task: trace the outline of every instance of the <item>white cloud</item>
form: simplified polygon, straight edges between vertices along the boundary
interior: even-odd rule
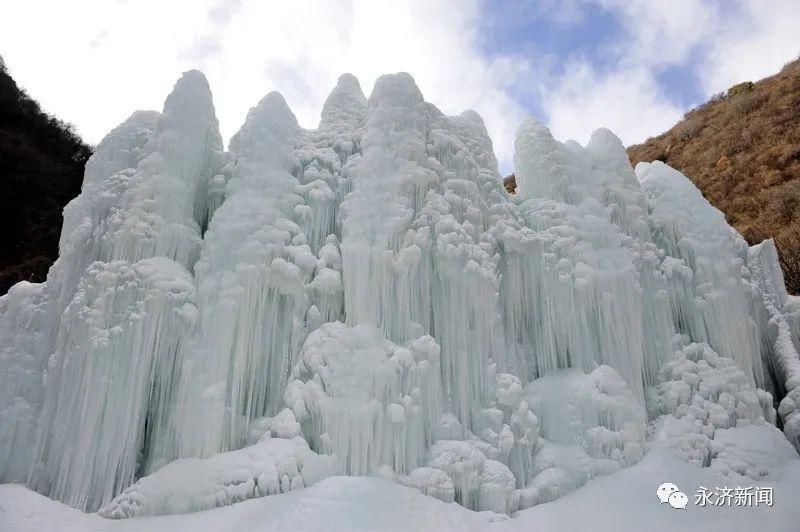
[[[365,0],[330,2],[303,0],[288,2],[137,1],[124,4],[105,2],[53,2],[18,2],[5,7],[0,24],[0,44],[11,72],[47,110],[75,124],[88,141],[95,142],[136,108],[159,108],[179,72],[196,66],[205,72],[211,85],[224,138],[229,138],[243,122],[248,109],[270,90],[281,90],[303,126],[315,127],[322,104],[340,74],[349,71],[358,77],[367,95],[378,75],[399,71],[411,72],[426,98],[451,115],[472,107],[483,116],[495,144],[497,156],[509,166],[514,129],[524,116],[522,108],[510,94],[507,75],[524,70],[526,61],[518,58],[486,59],[477,47],[478,1],[429,1],[376,2]]]
[[[668,129],[681,118],[685,110],[658,85],[657,74],[666,67],[690,63],[699,46],[711,38],[710,32],[717,23],[718,14],[712,5],[698,0],[677,0],[673,2],[652,2],[644,0],[595,0],[601,7],[615,13],[620,27],[619,35],[601,49],[605,67],[599,70],[585,57],[572,57],[561,75],[549,76],[541,89],[542,105],[548,115],[548,124],[556,137],[574,139],[584,143],[589,139],[591,132],[600,127],[607,127],[616,133],[625,144],[639,143]]]
[[[769,2],[754,0],[743,0],[740,6],[740,13],[736,19],[718,27],[709,51],[700,68],[700,77],[706,94],[712,94],[725,90],[734,84],[743,81],[753,81],[777,73],[784,64],[800,56],[800,3],[795,0],[773,0]]]
[[[596,0],[601,6],[616,13],[623,31],[611,48],[623,66],[634,68],[645,65],[652,68],[686,63],[697,46],[712,37],[711,33],[720,22],[720,14],[715,4],[702,0],[672,0],[668,2],[655,2],[648,0]]]
[[[550,88],[543,91],[543,106],[549,113],[548,124],[555,137],[563,139],[571,138],[585,144],[589,139],[591,132],[600,127],[608,127],[626,144],[637,142],[672,126],[683,115],[683,110],[666,99],[649,71],[644,68],[626,68],[606,74],[599,74],[585,61],[578,61],[567,67],[567,73]]]
[[[800,53],[800,4],[794,0],[720,2],[625,0],[576,0],[517,4],[510,14],[545,16],[564,31],[575,31],[576,24],[591,23],[582,7],[585,2],[594,1],[617,15],[621,33],[601,48],[603,67],[583,57],[543,55],[523,42],[516,53],[487,57],[481,33],[491,21],[492,3],[481,0],[407,0],[383,3],[367,0],[266,2],[250,0],[138,0],[134,2],[45,0],[37,2],[7,2],[0,18],[0,49],[14,77],[50,112],[77,125],[80,133],[93,143],[136,109],[158,109],[181,71],[199,67],[209,77],[224,138],[229,138],[241,125],[248,109],[270,90],[281,90],[303,126],[315,127],[324,99],[342,72],[355,73],[367,95],[379,74],[406,70],[414,76],[425,97],[450,115],[472,107],[484,117],[503,170],[510,170],[514,132],[529,108],[543,107],[556,136],[584,141],[596,127],[609,127],[627,143],[639,142],[670,127],[685,111],[657,82],[660,71],[671,66],[693,67],[705,98],[735,83],[767,76]]]

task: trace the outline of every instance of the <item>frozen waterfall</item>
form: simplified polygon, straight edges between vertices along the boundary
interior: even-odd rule
[[[727,467],[712,456],[716,430],[781,423],[789,439],[800,448],[800,310],[786,295],[773,244],[749,247],[684,175],[658,162],[631,168],[623,144],[607,129],[596,130],[587,146],[557,141],[543,125],[528,119],[517,131],[515,163],[519,195],[506,194],[483,120],[473,110],[448,117],[427,101],[408,73],[381,76],[367,99],[353,75],[343,75],[326,101],[317,130],[302,129],[280,93],[269,93],[254,107],[224,152],[208,84],[201,72],[189,71],[176,84],[161,112],[138,111],[101,141],[87,165],[82,191],[65,209],[59,256],[44,284],[19,283],[0,299],[0,481],[24,482],[49,497],[113,518],[199,510],[302,488],[333,474],[378,475],[467,508],[508,513],[553,500],[590,479],[637,463],[652,445],[666,445],[700,467]],[[183,475],[195,479],[191,486],[175,481]]]

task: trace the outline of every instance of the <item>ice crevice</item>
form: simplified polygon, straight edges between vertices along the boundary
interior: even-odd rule
[[[19,283],[0,299],[0,481],[25,483],[45,495],[113,519],[204,510],[305,487],[333,474],[380,476],[469,509],[507,514],[552,501],[594,478],[631,466],[656,446],[724,476],[757,479],[777,474],[780,458],[800,446],[800,304],[786,293],[772,241],[749,247],[683,174],[659,162],[631,167],[621,141],[608,130],[597,130],[586,145],[557,141],[545,126],[529,119],[519,127],[514,148],[519,195],[504,192],[486,125],[473,110],[449,117],[427,101],[409,74],[380,76],[367,99],[354,76],[343,74],[325,102],[317,129],[302,129],[280,93],[267,93],[223,151],[209,85],[201,73],[189,71],[176,83],[161,112],[138,111],[108,134],[87,164],[82,191],[65,209],[59,256],[44,284]],[[781,450],[766,469],[752,462],[749,445],[760,441]]]

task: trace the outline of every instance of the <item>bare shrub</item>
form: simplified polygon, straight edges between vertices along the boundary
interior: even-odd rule
[[[796,225],[776,239],[776,245],[784,276],[785,283],[788,291],[793,294],[800,294],[800,221]]]

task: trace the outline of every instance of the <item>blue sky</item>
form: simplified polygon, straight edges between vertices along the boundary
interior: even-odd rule
[[[484,9],[488,16],[482,21],[482,48],[487,55],[492,56],[524,53],[533,56],[545,56],[553,59],[551,66],[555,74],[564,75],[568,59],[582,59],[592,64],[598,72],[603,73],[613,69],[620,53],[614,51],[614,46],[625,32],[622,22],[623,15],[611,7],[593,2],[529,2],[515,0],[510,2],[484,2]],[[686,107],[705,101],[706,96],[694,72],[695,63],[691,54],[685,61],[665,66],[655,72],[656,80],[668,98],[676,104]],[[519,98],[524,104],[527,111],[543,120],[547,120],[547,113],[534,94],[520,93]]]
[[[554,2],[525,2],[516,0],[508,2],[483,2],[485,17],[481,22],[481,50],[489,56],[503,56],[523,54],[530,57],[545,56],[551,59],[550,66],[555,72],[563,74],[566,65],[565,60],[571,57],[583,57],[599,68],[606,68],[609,58],[604,49],[612,42],[621,30],[618,18],[613,12],[594,3],[571,7],[571,4],[558,4]],[[543,119],[547,116],[535,94],[520,92],[519,98],[529,112]]]
[[[270,90],[280,90],[303,126],[315,128],[324,99],[342,72],[355,73],[367,95],[379,74],[400,71],[412,73],[427,100],[451,115],[472,108],[483,116],[504,173],[512,170],[514,132],[524,117],[533,116],[549,126],[557,138],[586,142],[594,129],[607,126],[627,144],[640,142],[669,128],[691,107],[733,84],[770,75],[800,54],[800,3],[796,0],[540,0],[536,1],[444,0],[296,0],[289,2],[250,0],[73,0],[42,0],[5,4],[0,22],[0,51],[13,75],[47,110],[74,124],[87,140],[94,143],[135,109],[159,109],[172,84],[185,69],[200,68],[210,80],[223,137],[227,140],[243,122],[248,109]]]

